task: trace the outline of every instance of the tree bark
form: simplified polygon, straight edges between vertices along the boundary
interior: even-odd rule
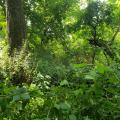
[[[10,54],[12,54],[14,51],[14,49],[20,50],[20,48],[21,48],[24,41],[26,37],[26,29],[25,20],[23,6],[23,1],[21,0],[6,0],[7,14],[7,24],[8,34],[8,38]]]

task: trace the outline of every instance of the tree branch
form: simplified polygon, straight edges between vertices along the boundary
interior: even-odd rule
[[[120,30],[120,26],[119,26],[113,36],[111,40],[109,45],[112,45],[114,43],[115,39],[118,34]]]

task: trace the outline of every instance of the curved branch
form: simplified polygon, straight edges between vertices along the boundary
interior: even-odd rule
[[[120,30],[120,26],[119,26],[116,31],[115,33],[114,33],[109,45],[112,45],[114,43],[115,39],[118,34]]]

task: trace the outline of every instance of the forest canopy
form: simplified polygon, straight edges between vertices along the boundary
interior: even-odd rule
[[[119,120],[120,118],[120,4],[119,0],[0,0],[0,120]]]

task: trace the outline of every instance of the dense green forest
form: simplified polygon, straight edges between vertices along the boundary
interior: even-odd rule
[[[118,0],[0,0],[0,120],[120,120],[120,1]]]

